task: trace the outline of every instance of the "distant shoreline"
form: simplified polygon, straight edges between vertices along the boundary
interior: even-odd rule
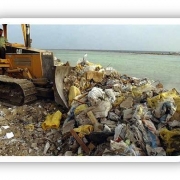
[[[126,50],[100,50],[84,49],[47,49],[50,50],[60,50],[75,51],[90,51],[105,52],[112,52],[123,53],[127,53],[142,54],[147,54],[162,55],[180,55],[180,52],[164,51],[142,51]]]

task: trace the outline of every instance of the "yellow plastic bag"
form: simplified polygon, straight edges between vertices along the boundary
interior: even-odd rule
[[[143,85],[139,87],[133,86],[132,89],[132,95],[135,97],[140,97],[141,96],[143,92],[149,91],[154,89],[154,87],[150,84],[147,84]]]
[[[180,97],[178,93],[174,87],[172,90],[165,92],[161,93],[158,95],[151,98],[147,98],[148,107],[149,106],[152,108],[156,108],[158,106],[159,102],[165,101],[164,100],[169,98],[173,98],[175,102],[175,104],[177,107],[177,111],[180,112]]]
[[[103,72],[93,71],[88,71],[87,74],[87,80],[91,80],[92,79],[96,82],[102,82],[104,75],[104,73]]]
[[[42,124],[43,131],[44,130],[46,130],[52,128],[57,128],[55,129],[59,128],[61,117],[62,119],[62,114],[59,110],[57,111],[51,115],[49,114],[47,115],[45,120]]]
[[[117,98],[116,99],[113,104],[114,107],[116,107],[120,105],[125,99],[125,97],[123,96],[121,96]]]
[[[138,97],[142,95],[142,91],[139,89],[137,88],[139,87],[133,86],[132,89],[132,94],[134,97]]]
[[[85,136],[86,135],[90,134],[93,130],[93,126],[91,125],[82,125],[77,128],[74,128],[74,131],[80,133],[78,134],[80,138],[81,136],[81,138]]]
[[[84,90],[90,87],[90,82],[86,80],[86,78],[85,77],[81,77],[80,81],[79,82],[79,86],[80,90]]]
[[[164,98],[165,99],[169,97],[174,98],[176,98],[178,95],[178,93],[174,87],[172,90],[165,92],[164,92],[160,94],[161,98]]]
[[[166,147],[166,152],[169,153],[171,153],[175,151],[177,152],[180,151],[180,140],[179,142],[180,136],[180,129],[174,129],[170,131],[168,129],[164,128],[162,128],[159,133],[160,133],[160,136],[164,142],[167,148]]]
[[[175,105],[177,106],[176,112],[179,113],[180,113],[180,96],[178,96],[174,98]]]
[[[69,106],[70,106],[72,102],[75,97],[81,94],[81,93],[79,89],[80,88],[78,88],[75,86],[71,86],[69,90],[69,97],[68,95],[69,102]]]
[[[137,116],[142,117],[144,114],[144,107],[143,109],[142,105],[138,105],[136,108],[135,112]]]
[[[156,108],[161,99],[161,97],[162,96],[158,95],[156,96],[155,96],[151,98],[147,98],[147,102],[148,106],[152,108]]]
[[[87,109],[88,107],[88,105],[86,104],[82,104],[80,105],[75,109],[74,114],[77,115],[81,112]]]

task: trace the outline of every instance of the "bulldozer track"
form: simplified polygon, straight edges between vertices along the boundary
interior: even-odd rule
[[[37,92],[35,87],[33,83],[30,81],[26,79],[18,79],[14,78],[4,75],[0,75],[0,101],[3,101],[1,102],[14,105],[18,105],[18,106],[29,103],[36,100],[37,99],[36,94]]]

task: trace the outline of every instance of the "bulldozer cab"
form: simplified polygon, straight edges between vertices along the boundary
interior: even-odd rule
[[[24,43],[12,43],[10,39],[10,44],[6,44],[6,55],[5,60],[1,59],[0,63],[0,67],[4,69],[4,68],[8,69],[7,74],[13,77],[20,78],[32,79],[43,78],[47,78],[48,81],[53,81],[54,73],[53,74],[54,59],[53,52],[45,50],[36,49],[31,47],[32,39],[31,41],[30,34],[30,25],[28,24],[22,24],[21,27],[24,40]],[[2,24],[3,28],[4,36],[7,40],[8,38],[8,25],[6,24]],[[3,73],[1,69],[1,74]]]

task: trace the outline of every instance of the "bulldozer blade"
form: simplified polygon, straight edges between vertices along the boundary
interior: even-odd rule
[[[54,86],[54,95],[55,101],[56,103],[61,105],[66,108],[68,108],[68,101],[64,94],[63,88],[64,89],[63,81],[65,77],[66,76],[70,73],[71,69],[71,67],[69,66],[56,66],[55,69],[55,78],[54,83],[55,81]]]

